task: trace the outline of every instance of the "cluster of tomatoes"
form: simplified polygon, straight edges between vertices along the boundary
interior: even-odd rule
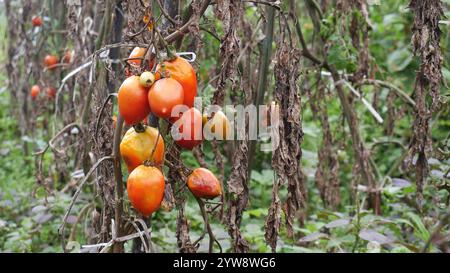
[[[73,51],[67,50],[64,54],[60,60],[57,56],[50,54],[45,56],[43,63],[46,69],[50,71],[54,71],[58,67],[58,63],[67,64],[71,63],[73,55]],[[30,95],[33,100],[37,99],[41,93],[41,87],[35,83],[30,90]],[[45,93],[48,98],[53,99],[56,97],[57,89],[52,86],[48,86],[44,88]],[[39,16],[34,16],[32,19],[32,24],[34,27],[38,27],[42,26],[43,22],[42,18]]]
[[[121,85],[118,92],[118,103],[119,111],[126,124],[132,126],[125,134],[120,145],[120,153],[128,168],[129,174],[127,182],[127,190],[130,201],[134,208],[146,217],[150,215],[160,207],[164,195],[165,179],[161,169],[164,164],[165,142],[158,129],[146,125],[142,122],[151,114],[165,120],[173,127],[177,124],[180,137],[174,141],[180,148],[189,150],[201,144],[203,137],[203,123],[208,121],[194,105],[194,100],[197,93],[197,83],[196,72],[189,62],[181,57],[173,55],[173,57],[165,60],[158,64],[154,72],[146,71],[138,75],[129,75]],[[222,194],[221,184],[212,172],[204,168],[196,168],[188,177],[186,183],[191,192],[198,198],[212,199]],[[132,52],[127,62],[132,66],[140,66],[147,49],[136,47]],[[185,109],[176,116],[172,116],[172,110],[178,105],[186,105]],[[148,61],[153,68],[153,59]]]

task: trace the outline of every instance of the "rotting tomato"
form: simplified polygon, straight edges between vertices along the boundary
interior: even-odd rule
[[[33,85],[30,91],[30,94],[33,100],[35,100],[38,96],[40,92],[40,87],[37,85]]]
[[[141,85],[139,80],[139,76],[131,76],[124,81],[120,87],[118,93],[118,102],[119,110],[120,114],[124,117],[126,124],[131,125],[135,124],[141,121],[149,115],[150,109],[147,96],[148,90]]]
[[[189,62],[183,58],[177,56],[174,60],[165,61],[157,66],[155,76],[156,80],[162,77],[167,77],[172,78],[176,80],[182,85],[184,92],[184,99],[183,103],[189,107],[194,107],[194,100],[197,94],[197,78],[195,70]]]
[[[211,171],[205,168],[197,168],[190,174],[187,181],[187,185],[190,190],[193,194],[195,196],[199,198],[212,199],[216,197],[221,195],[222,193],[221,183],[219,181]]]
[[[36,27],[38,27],[42,25],[42,18],[39,16],[34,16],[32,19],[32,25]]]
[[[174,122],[172,129],[172,136],[179,147],[187,149],[192,149],[203,141],[202,118],[200,111],[195,108],[191,108],[183,113],[179,119]]]
[[[144,132],[141,133],[137,132],[132,126],[125,134],[120,144],[120,153],[126,164],[129,172],[133,171],[138,166],[142,164],[148,159],[153,165],[158,166],[162,165],[164,160],[164,152],[165,148],[163,139],[156,128],[147,126]]]
[[[170,118],[171,116],[172,110],[175,106],[183,104],[184,94],[182,85],[174,79],[170,78],[163,78],[156,81],[152,86],[148,94],[148,102],[150,106],[152,113],[156,116],[162,118]]]
[[[56,69],[56,65],[58,62],[58,58],[56,56],[52,55],[46,55],[44,59],[44,63],[47,68],[47,69],[52,70]]]
[[[56,97],[57,89],[54,87],[48,87],[45,89],[47,97],[52,98],[50,99],[54,99]]]
[[[154,212],[160,208],[164,195],[164,191],[165,185],[164,176],[158,168],[144,165],[140,165],[131,172],[127,181],[127,190],[130,201],[134,208],[146,217],[150,216]]]

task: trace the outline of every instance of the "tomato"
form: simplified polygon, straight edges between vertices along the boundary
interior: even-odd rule
[[[32,25],[36,27],[38,27],[42,25],[42,18],[39,16],[34,16],[32,19]]]
[[[30,94],[33,100],[37,98],[40,92],[40,87],[37,85],[33,85],[31,89]]]
[[[139,67],[140,65],[141,67],[141,63],[145,56],[145,54],[147,50],[146,48],[136,47],[132,50],[128,58],[133,60],[127,60],[128,64]],[[154,65],[154,59],[153,57],[149,59],[149,68],[152,69]]]
[[[177,57],[171,61],[166,61],[161,64],[157,65],[156,71],[157,71],[155,76],[157,80],[163,76],[172,78],[178,81],[182,85],[184,92],[184,104],[189,107],[193,107],[195,97],[197,93],[197,81],[196,72],[188,61],[181,57]]]
[[[152,113],[156,116],[162,118],[170,118],[171,116],[172,110],[175,106],[183,104],[184,93],[181,84],[175,80],[171,78],[164,78],[155,82],[150,89],[148,96],[148,102],[150,106]]]
[[[146,71],[142,73],[140,77],[140,84],[145,87],[147,87],[147,88],[152,86],[155,80],[154,74],[148,71]]]
[[[161,171],[155,167],[149,167],[142,165],[140,165],[130,173],[127,182],[127,188],[128,196],[133,207],[147,218],[149,216],[159,208],[163,199],[165,184],[164,177]]]
[[[64,55],[62,59],[62,62],[68,64],[72,62],[73,55],[73,51],[67,50]]]
[[[58,64],[58,58],[56,56],[52,55],[47,55],[44,60],[44,63],[46,67],[50,70],[54,70],[56,67],[57,62]]]
[[[149,115],[150,109],[147,97],[148,90],[140,85],[139,76],[131,76],[124,81],[120,87],[118,93],[118,102],[119,110],[120,114],[124,117],[126,124],[131,125],[135,124],[141,121]]]
[[[209,139],[226,140],[230,140],[231,136],[231,126],[230,122],[225,114],[221,111],[217,111],[211,119],[209,121],[206,115],[203,115],[203,119],[204,131],[208,138]]]
[[[198,145],[203,141],[202,120],[202,116],[199,110],[195,108],[191,108],[183,113],[179,119],[174,122],[172,129],[172,136],[179,147],[187,149],[191,149]]]
[[[195,196],[199,198],[212,199],[222,194],[222,189],[220,183],[213,173],[209,170],[205,168],[197,168],[190,174],[187,181],[187,185],[190,190],[193,194]]]
[[[120,153],[126,164],[129,172],[133,171],[136,167],[143,164],[145,160],[150,160],[154,165],[159,166],[163,164],[164,160],[164,149],[165,151],[164,141],[161,134],[160,136],[156,128],[147,126],[144,132],[140,133],[136,132],[134,128],[132,127],[127,131],[122,140],[120,144]]]
[[[54,99],[56,97],[57,89],[53,87],[47,87],[46,90],[45,90],[48,97]]]
[[[142,59],[133,59],[135,58],[144,58],[144,56],[146,52],[146,48],[136,47],[132,50],[132,51],[129,56],[130,57],[128,58],[133,60],[127,60],[127,62],[131,65],[140,66],[141,64]]]

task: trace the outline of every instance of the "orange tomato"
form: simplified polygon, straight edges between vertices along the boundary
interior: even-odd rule
[[[126,164],[129,172],[133,171],[136,167],[143,164],[145,160],[150,160],[154,165],[159,166],[163,164],[164,158],[164,152],[165,148],[164,141],[161,134],[160,136],[156,128],[147,126],[144,132],[140,133],[136,132],[134,128],[132,127],[127,131],[122,140],[120,144],[120,153]]]
[[[222,194],[222,189],[220,183],[213,173],[209,170],[205,168],[197,168],[190,174],[188,178],[187,185],[190,190],[193,194],[195,196],[199,198],[212,199]]]
[[[156,69],[156,73],[155,78],[157,80],[163,76],[175,79],[182,85],[184,92],[184,104],[189,107],[193,107],[195,97],[197,93],[197,81],[196,72],[188,61],[181,57],[177,57],[171,61],[166,61],[158,65]]]
[[[42,25],[42,18],[39,16],[34,16],[32,19],[32,25],[36,27],[38,27]]]
[[[141,121],[149,115],[150,109],[147,97],[148,90],[141,85],[139,80],[139,76],[131,76],[124,81],[120,87],[118,93],[118,102],[119,110],[120,114],[124,117],[126,124],[131,125],[135,124]]]
[[[172,136],[179,147],[187,149],[191,149],[198,145],[203,141],[202,120],[202,116],[199,110],[195,108],[190,108],[189,110],[183,113],[179,119],[174,122],[172,129],[172,134],[176,134],[178,136],[172,135]]]
[[[37,98],[40,92],[40,87],[37,85],[33,85],[30,91],[30,94],[33,100]]]
[[[47,55],[44,59],[44,63],[46,67],[50,70],[54,70],[56,67],[57,62],[58,64],[58,58],[56,56],[52,55]]]
[[[46,93],[48,97],[54,99],[56,97],[57,89],[53,87],[47,87],[46,89]]]
[[[127,182],[127,188],[128,196],[133,207],[147,218],[149,216],[159,208],[163,199],[165,184],[163,173],[157,168],[140,165],[130,173]]]
[[[173,108],[178,105],[182,105],[184,96],[183,89],[180,83],[175,80],[171,78],[164,78],[155,82],[150,89],[148,96],[148,100],[152,113],[158,117],[163,118],[170,118]]]

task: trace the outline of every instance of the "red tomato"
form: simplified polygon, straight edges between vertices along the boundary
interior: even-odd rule
[[[119,89],[118,94],[118,101],[119,111],[124,118],[125,122],[129,125],[133,125],[141,121],[145,118],[150,114],[150,107],[148,101],[148,90],[141,85],[140,82],[139,76],[131,76],[124,81]]]
[[[44,63],[46,67],[50,70],[52,70],[56,69],[56,65],[58,62],[58,58],[56,56],[52,55],[47,55],[44,60]]]
[[[172,136],[175,140],[176,144],[182,148],[191,149],[198,145],[203,141],[202,120],[202,116],[199,110],[195,108],[191,108],[183,113],[179,119],[175,121],[172,130]]]
[[[164,78],[157,81],[152,85],[148,94],[148,100],[152,113],[158,117],[163,118],[170,118],[173,108],[178,105],[182,105],[184,96],[183,89],[180,83],[175,80],[171,78]]]
[[[34,16],[32,19],[32,25],[36,27],[38,27],[42,25],[42,18],[39,16]]]
[[[40,92],[40,87],[37,85],[33,85],[31,89],[30,94],[33,100],[37,98]]]

